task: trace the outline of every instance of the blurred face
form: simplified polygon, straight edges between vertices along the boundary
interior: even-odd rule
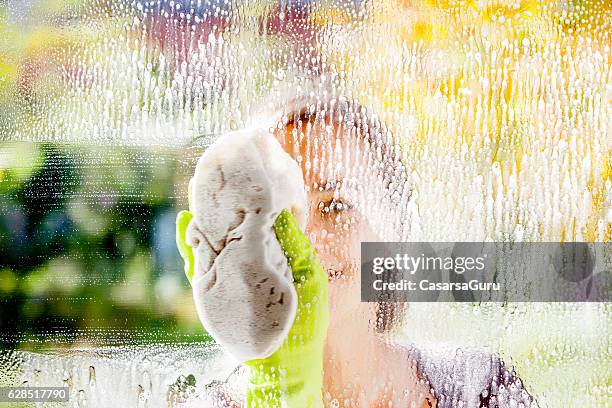
[[[278,131],[276,135],[286,151],[297,161],[302,170],[307,191],[309,214],[309,222],[306,232],[317,251],[323,265],[327,270],[331,281],[355,277],[359,262],[361,241],[377,240],[367,220],[360,211],[357,190],[367,188],[367,182],[363,172],[366,159],[362,152],[367,148],[358,136],[342,125],[317,126],[309,121],[297,121]]]
[[[306,232],[317,251],[323,267],[327,270],[330,282],[329,297],[331,316],[334,322],[328,331],[328,336],[335,330],[342,339],[347,331],[362,330],[384,333],[401,322],[403,305],[364,303],[360,302],[360,243],[366,241],[381,241],[376,231],[392,232],[392,236],[406,226],[390,204],[388,191],[399,192],[404,198],[409,197],[411,191],[404,191],[406,178],[405,170],[389,160],[390,150],[383,149],[378,138],[376,147],[371,144],[372,138],[352,124],[342,123],[328,123],[303,118],[276,130],[276,135],[282,146],[299,164],[303,173],[308,198],[309,218]],[[377,132],[372,123],[367,123],[371,132]],[[396,184],[390,185],[389,178],[397,179]],[[397,206],[402,209],[407,203],[400,202]],[[361,117],[361,125],[365,126]]]

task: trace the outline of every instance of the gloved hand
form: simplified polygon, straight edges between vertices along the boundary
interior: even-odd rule
[[[254,408],[281,407],[322,407],[323,363],[323,350],[329,317],[327,297],[327,277],[309,241],[300,229],[296,220],[288,210],[283,210],[277,217],[274,224],[275,233],[284,252],[293,274],[294,283],[298,296],[298,306],[294,322],[282,346],[268,358],[248,361],[244,363],[249,369],[249,380],[245,407]],[[186,243],[186,229],[193,216],[189,211],[181,211],[177,217],[176,240],[179,251],[185,263],[185,272],[190,282],[194,274],[194,259],[192,248]]]

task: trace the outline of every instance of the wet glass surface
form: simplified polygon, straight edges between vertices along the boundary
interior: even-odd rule
[[[307,232],[330,273],[331,351],[326,357],[329,367],[346,367],[341,380],[328,382],[323,395],[327,406],[372,406],[388,397],[364,398],[359,388],[409,395],[408,389],[433,387],[439,406],[494,406],[495,401],[472,392],[486,386],[463,384],[460,373],[489,367],[473,379],[492,377],[499,361],[515,370],[514,392],[523,388],[544,407],[610,405],[610,304],[410,304],[406,307],[373,309],[352,300],[358,264],[347,242],[361,239],[428,241],[610,241],[612,228],[612,180],[610,6],[607,1],[352,1],[91,0],[0,0],[0,378],[0,385],[69,385],[72,407],[149,406],[213,406],[213,399],[227,405],[242,399],[244,375],[202,329],[175,242],[175,213],[187,207],[187,187],[198,157],[218,136],[268,115],[277,119],[301,109],[294,101],[303,99],[312,115],[332,100],[346,100],[352,114],[388,137],[378,151],[358,150],[349,138],[356,130],[347,125],[335,134],[333,120],[285,129],[295,160],[321,170],[307,178],[312,223]],[[378,377],[397,359],[400,370],[413,366],[420,376],[402,385]],[[316,133],[323,148],[301,152],[296,142]],[[361,332],[378,333],[357,352],[351,346]],[[364,347],[377,347],[379,341],[390,349],[367,360]],[[350,336],[344,321],[364,322]],[[369,368],[358,380],[355,374],[364,360]],[[400,350],[415,350],[404,362]],[[394,171],[384,170],[392,156]]]

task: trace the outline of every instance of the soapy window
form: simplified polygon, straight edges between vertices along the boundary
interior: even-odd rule
[[[210,406],[206,392],[222,383],[225,395],[240,395],[241,379],[199,322],[183,263],[176,248],[176,213],[188,209],[188,184],[199,156],[219,137],[263,118],[301,109],[304,124],[331,100],[346,101],[346,108],[333,108],[334,118],[351,125],[341,130],[322,129],[333,145],[339,140],[344,161],[327,154],[316,164],[300,151],[302,138],[287,149],[309,176],[307,186],[338,182],[334,188],[309,192],[310,216],[316,223],[314,242],[322,236],[334,247],[322,255],[333,272],[350,270],[333,263],[343,256],[351,262],[351,278],[358,274],[358,243],[370,235],[352,233],[372,226],[381,241],[609,242],[612,238],[612,142],[610,120],[611,6],[607,0],[538,1],[278,0],[0,0],[0,386],[69,386],[74,406]],[[502,352],[543,406],[609,406],[610,303],[419,304],[404,310],[380,306],[375,321],[377,332],[398,316],[406,323],[394,334],[399,343],[434,350],[439,358],[429,366],[443,367],[450,361],[468,361],[459,346]],[[439,396],[454,402],[449,379],[457,372],[440,370]],[[355,398],[329,400],[328,406],[359,405]],[[345,320],[361,321],[371,318],[350,310]],[[347,351],[340,363],[357,359],[360,352]],[[360,376],[365,381],[374,389],[378,375]],[[375,137],[356,141],[357,128]],[[326,163],[323,174],[306,171]],[[308,102],[298,108],[292,102],[303,98]],[[402,389],[390,386],[389,393],[402,394]],[[488,367],[489,359],[472,367]],[[359,291],[349,294],[358,303]]]

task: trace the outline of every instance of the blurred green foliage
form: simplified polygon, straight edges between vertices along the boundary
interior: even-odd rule
[[[137,151],[125,148],[0,142],[0,297],[0,341],[4,347],[48,345],[49,342],[66,343],[94,342],[103,344],[172,341],[202,340],[204,335],[194,314],[188,283],[184,277],[174,242],[175,186],[177,163],[172,152]]]

